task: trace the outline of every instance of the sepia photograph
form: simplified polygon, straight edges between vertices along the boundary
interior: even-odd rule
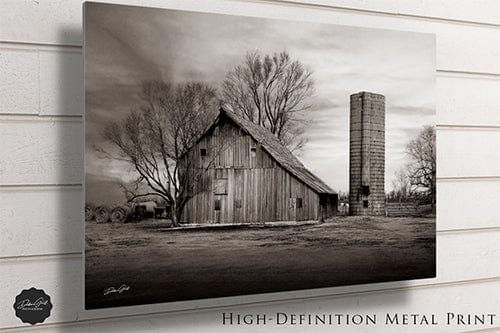
[[[436,277],[436,209],[435,36],[430,34],[365,28],[322,23],[85,2],[84,7],[85,136],[85,309],[92,309],[223,297]]]

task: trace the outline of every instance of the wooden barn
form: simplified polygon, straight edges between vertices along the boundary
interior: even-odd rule
[[[286,148],[269,131],[230,111],[221,109],[217,118],[187,155],[193,173],[189,178],[192,183],[188,185],[192,192],[192,196],[186,204],[181,219],[182,223],[258,223],[276,221],[295,221],[322,220],[336,213],[338,195],[327,185],[312,173]]]

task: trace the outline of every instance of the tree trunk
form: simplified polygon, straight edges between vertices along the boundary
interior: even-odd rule
[[[179,225],[179,218],[177,206],[174,202],[172,205],[172,227],[178,227]]]
[[[181,222],[181,217],[183,208],[174,203],[172,210],[173,214],[172,215],[172,226],[175,227],[179,227]]]
[[[174,212],[172,215],[172,227],[177,227],[179,226],[177,214]]]

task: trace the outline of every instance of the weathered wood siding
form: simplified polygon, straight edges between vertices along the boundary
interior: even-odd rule
[[[191,151],[189,155],[194,168],[273,168],[277,165],[272,157],[266,152],[261,147],[252,137],[228,120],[226,120],[219,126],[215,127],[212,132],[204,136]],[[205,148],[206,156],[201,155],[201,150]],[[251,152],[253,147],[256,152]]]
[[[228,120],[223,122],[210,133],[201,139],[189,154],[194,169],[193,173],[204,172],[204,174],[193,187],[195,193],[193,198],[189,200],[184,209],[182,223],[254,223],[272,221],[289,221],[314,220],[318,219],[319,207],[319,195],[283,168],[250,136]],[[191,180],[198,179],[194,175]],[[203,148],[205,156],[201,154]]]

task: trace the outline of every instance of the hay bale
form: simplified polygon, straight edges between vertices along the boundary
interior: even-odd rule
[[[124,205],[120,205],[113,208],[110,216],[111,222],[116,223],[126,223],[129,218],[131,214],[131,210],[128,206]]]
[[[85,204],[85,221],[89,221],[93,219],[94,219],[95,212],[95,208],[94,205],[90,204]]]
[[[95,213],[95,219],[97,223],[104,223],[109,221],[110,215],[110,211],[108,207],[103,205],[102,206],[98,206],[95,210],[94,215]]]

